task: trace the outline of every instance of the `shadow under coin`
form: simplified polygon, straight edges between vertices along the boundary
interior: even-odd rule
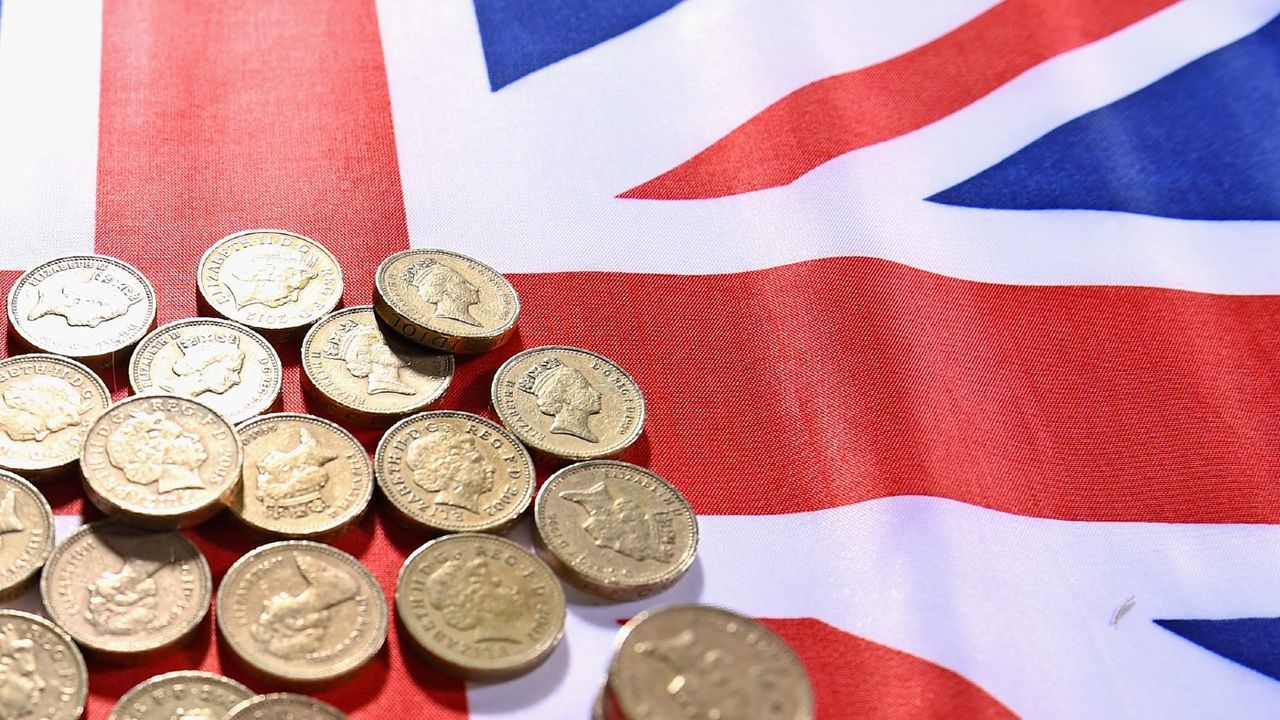
[[[513,679],[492,683],[472,683],[472,705],[482,705],[486,714],[515,713],[536,705],[558,689],[568,675],[570,663],[571,644],[567,635],[544,663],[528,673]]]

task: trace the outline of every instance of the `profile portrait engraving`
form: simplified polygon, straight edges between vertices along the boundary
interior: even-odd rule
[[[74,387],[64,379],[50,376],[36,376],[24,380],[16,381],[0,394],[0,430],[13,441],[41,441],[50,435],[66,428],[80,425],[93,407],[92,402],[81,397]]]
[[[129,482],[138,485],[156,485],[156,492],[163,494],[184,489],[198,489],[206,486],[197,473],[209,456],[198,434],[185,431],[180,425],[166,418],[163,412],[149,413],[137,410],[107,437],[106,450],[109,463],[120,470]]]
[[[288,451],[269,451],[258,463],[256,478],[255,498],[262,503],[268,513],[274,516],[306,514],[312,512],[323,512],[328,506],[321,495],[329,480],[329,475],[324,465],[338,459],[338,455],[320,446],[311,433],[305,428],[300,428],[298,445]]]
[[[233,254],[228,260],[220,277],[238,310],[257,304],[273,309],[298,301],[301,293],[309,284],[320,276],[317,257],[286,248],[264,247]]]
[[[26,318],[31,322],[49,315],[61,316],[69,326],[95,328],[103,323],[122,316],[135,304],[143,299],[140,295],[131,297],[112,283],[110,275],[92,270],[57,272],[36,289],[37,299]]]
[[[250,634],[266,651],[279,658],[288,659],[303,657],[319,650],[332,621],[331,611],[334,607],[355,599],[359,591],[358,581],[345,571],[328,566],[321,561],[306,555],[296,553],[293,557],[297,571],[306,583],[306,587],[299,593],[280,592],[264,601],[259,615],[250,625]]]
[[[393,351],[377,328],[354,323],[339,345],[339,356],[348,372],[354,377],[367,379],[368,393],[372,395],[387,393],[414,395],[414,388],[403,382],[399,373],[410,365]]]
[[[439,611],[445,623],[456,630],[469,632],[474,642],[520,642],[520,635],[527,620],[527,609],[515,575],[500,564],[485,558],[476,558],[469,561],[458,559],[448,561],[429,575],[427,582],[427,598],[432,607]]]
[[[442,429],[426,433],[411,442],[405,452],[405,463],[412,475],[413,482],[428,493],[434,493],[432,503],[464,509],[472,513],[479,513],[482,496],[494,489],[496,469],[484,457],[472,436]]]
[[[628,497],[613,497],[605,483],[601,482],[585,490],[566,490],[559,493],[562,499],[579,505],[586,513],[581,527],[597,547],[606,548],[638,561],[653,559],[666,559],[661,549],[659,526],[654,516]]]
[[[42,698],[48,681],[40,674],[35,655],[36,648],[34,640],[21,637],[15,627],[8,625],[0,629],[0,718],[7,720],[33,716]]]
[[[154,577],[167,563],[162,561],[137,557],[130,557],[123,560],[122,567],[117,571],[106,570],[96,579],[88,585],[89,597],[85,618],[102,633],[114,635],[132,635],[147,629],[156,618],[159,589]]]
[[[598,436],[590,427],[590,418],[602,412],[602,396],[578,370],[553,359],[549,369],[544,370],[530,385],[520,384],[521,389],[534,395],[538,409],[542,414],[552,417],[550,433],[571,435],[592,443],[600,442]]]
[[[433,317],[453,320],[477,327],[482,327],[483,323],[472,315],[470,308],[480,303],[481,297],[480,289],[451,267],[437,261],[429,259],[406,268],[405,279],[407,284],[417,289],[420,298],[435,306]]]
[[[237,345],[223,342],[207,342],[195,344],[178,344],[183,356],[172,365],[173,377],[161,381],[157,384],[167,392],[188,397],[197,397],[206,393],[223,394],[241,382],[241,373],[246,355]]]

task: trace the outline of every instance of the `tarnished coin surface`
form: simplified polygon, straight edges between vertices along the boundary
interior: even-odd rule
[[[230,504],[232,512],[250,527],[266,534],[291,538],[327,537],[340,532],[359,520],[367,508],[373,492],[373,471],[367,452],[351,434],[336,424],[313,416],[289,413],[279,413],[260,416],[237,426],[244,445],[243,481]]]
[[[7,718],[41,720],[77,720],[84,710],[88,689],[88,677],[85,662],[78,648],[66,633],[48,620],[26,612],[6,609],[0,611],[0,688],[0,717]]]
[[[629,720],[679,718],[758,718],[762,720],[813,720],[814,700],[807,672],[793,651],[773,632],[755,620],[719,608],[701,605],[677,605],[643,613],[630,620],[619,634],[618,646],[609,671],[608,694],[619,714]]]
[[[110,394],[104,383],[90,369],[75,361],[49,354],[27,354],[0,360],[0,468],[8,469],[38,481],[73,466],[80,455],[83,442],[91,425],[111,404]]]
[[[302,344],[301,356],[306,390],[334,417],[360,424],[386,426],[405,416],[437,404],[447,390],[454,372],[454,359],[450,354],[431,351],[406,341],[379,323],[371,306],[343,308],[325,317],[309,330]]]
[[[395,601],[397,614],[410,639],[441,670],[467,679],[492,680],[523,674],[545,661],[557,646],[565,629],[566,604],[563,589],[547,565],[515,542],[487,534],[469,533],[444,536],[425,544],[407,559],[398,578]]]
[[[541,486],[535,506],[535,525],[540,548],[550,564],[575,585],[588,592],[613,600],[631,600],[654,594],[674,584],[693,563],[699,538],[697,519],[688,501],[676,488],[648,469],[618,461],[600,460],[574,464],[556,472]]]
[[[642,431],[645,418],[645,404],[639,387],[629,374],[610,360],[586,350],[559,346],[546,346],[523,351],[513,356],[498,369],[492,384],[492,401],[495,410],[505,426],[531,448],[556,457],[573,460],[597,459],[616,455],[634,443]]]
[[[285,541],[265,545],[244,556],[227,571],[218,592],[217,628],[235,654],[250,668],[270,678],[299,683],[319,682],[341,677],[361,667],[378,652],[386,639],[388,620],[386,599],[371,573],[355,558],[328,545],[306,541]]]
[[[108,409],[93,425],[84,445],[80,466],[87,495],[99,509],[130,524],[151,529],[181,528],[201,522],[225,508],[239,486],[242,452],[239,439],[231,423],[209,407],[189,398],[161,395],[141,395],[127,398]]]
[[[76,359],[92,365],[100,365],[110,361],[112,356],[135,345],[154,326],[157,306],[156,295],[149,281],[135,268],[117,259],[99,255],[78,255],[48,261],[24,273],[14,284],[8,298],[8,315],[11,328],[24,343],[35,349]]]
[[[221,414],[234,424],[267,411],[279,396],[282,384],[282,368],[280,359],[273,347],[260,335],[237,323],[219,319],[193,318],[170,323],[154,331],[142,340],[134,350],[129,367],[130,383],[136,393],[164,393],[198,400]]]
[[[247,687],[231,679],[212,673],[188,670],[167,673],[155,676],[130,689],[117,703],[107,720],[223,720],[233,707],[254,695]]]
[[[231,710],[222,720],[347,720],[347,716],[329,704],[309,696],[290,693],[274,693],[254,697],[244,701]]]
[[[313,323],[336,307],[343,291],[342,271],[335,256],[315,240],[283,230],[247,230],[222,238],[206,251],[198,266],[198,286],[203,305],[219,316],[242,323],[273,338],[298,337]]]
[[[54,549],[54,522],[50,505],[41,493],[27,481],[14,474],[0,470],[0,600],[16,597],[29,588]]]
[[[513,286],[496,270],[474,259],[449,251],[434,249],[412,249],[393,254],[381,263],[375,275],[375,308],[379,316],[397,332],[410,340],[437,350],[458,353],[479,353],[501,345],[512,335],[520,310],[519,301]]]
[[[529,506],[535,485],[534,464],[523,446],[504,428],[480,416],[456,411],[434,411],[412,416],[391,427],[379,442],[374,463],[377,482],[386,498],[404,519],[427,530],[442,532],[501,532],[509,528]]]
[[[136,529],[111,519],[86,524],[57,546],[41,575],[40,588],[46,614],[73,637],[81,647],[98,656],[119,661],[144,660],[187,639],[209,610],[212,597],[212,576],[206,559],[195,546],[178,532],[153,532]]]

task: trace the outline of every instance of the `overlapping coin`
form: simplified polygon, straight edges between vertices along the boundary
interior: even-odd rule
[[[534,488],[534,464],[523,446],[501,426],[477,415],[453,411],[433,411],[409,417],[389,429],[379,443],[374,462],[378,485],[399,516],[410,524],[435,532],[502,532],[509,528],[529,506]]]
[[[5,609],[0,611],[0,692],[0,717],[46,720],[76,720],[82,716],[88,692],[88,677],[85,662],[79,650],[68,635],[48,620],[22,611]]]
[[[388,615],[385,597],[372,575],[353,557],[330,546],[307,541],[285,541],[265,545],[244,556],[227,571],[218,592],[217,626],[224,640],[248,668],[271,679],[291,683],[327,682],[361,668],[382,647],[387,633]]]
[[[0,466],[36,481],[53,478],[73,466],[80,455],[82,445],[91,425],[111,404],[108,388],[90,369],[75,361],[54,355],[37,353],[12,357],[0,361]]]
[[[0,471],[0,600],[15,598],[30,587],[54,549],[54,521],[49,503],[37,489],[21,477],[5,471]]]
[[[380,264],[375,276],[375,308],[379,316],[399,334],[417,343],[436,350],[457,353],[479,353],[501,345],[512,335],[520,312],[519,301],[513,286],[494,269],[474,259],[449,251],[434,249],[411,249],[391,255]]]
[[[223,720],[233,707],[255,694],[241,683],[217,674],[199,671],[187,670],[157,675],[135,686],[122,696],[110,714],[107,720]]]
[[[232,709],[222,720],[347,720],[347,716],[332,706],[312,697],[290,693],[274,693],[257,696],[244,701]]]
[[[8,296],[8,315],[11,329],[24,344],[36,350],[69,357],[91,365],[103,365],[138,342],[155,324],[157,301],[152,285],[137,269],[119,260],[101,255],[78,255],[46,261],[18,277]]]
[[[219,319],[193,318],[174,322],[157,329],[142,340],[135,349],[129,365],[130,384],[137,393],[164,393],[198,400],[221,414],[234,424],[267,411],[280,395],[282,383],[282,368],[280,359],[273,347],[260,335],[237,323]]]
[[[343,308],[325,317],[307,332],[301,352],[305,388],[326,414],[341,420],[363,425],[386,426],[405,416],[432,406],[443,397],[453,376],[454,360],[451,354],[431,351],[406,341],[380,323],[371,306]]]

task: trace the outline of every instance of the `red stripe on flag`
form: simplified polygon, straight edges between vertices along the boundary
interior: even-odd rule
[[[618,196],[629,199],[694,199],[726,196],[789,184],[811,170],[845,153],[909,133],[939,120],[971,104],[1036,65],[1061,54],[1110,35],[1172,4],[1176,0],[1006,0],[956,29],[902,55],[862,69],[822,79],[795,90],[684,163]]]

